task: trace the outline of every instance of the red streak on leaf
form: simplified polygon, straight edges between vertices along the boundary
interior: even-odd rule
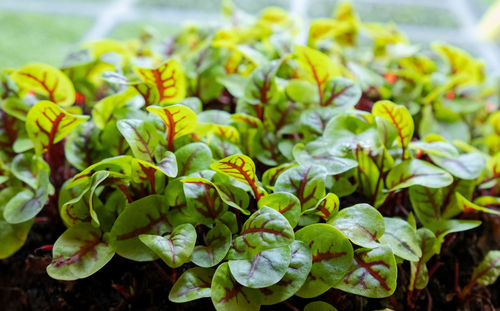
[[[35,81],[42,86],[42,88],[46,90],[47,93],[49,98],[51,102],[57,103],[64,100],[66,98],[62,98],[60,101],[56,101],[54,94],[57,87],[59,83],[59,80],[56,76],[56,79],[52,88],[49,87],[46,82],[47,76],[47,72],[43,72],[42,80],[37,77],[31,74],[22,72],[19,72],[19,74]]]
[[[315,254],[313,256],[312,262],[314,263],[320,261],[328,260],[336,258],[343,256],[347,254],[346,252],[330,252],[326,251],[328,252],[318,252]]]
[[[235,298],[237,303],[238,303],[238,294],[241,294],[243,297],[247,302],[248,303],[250,303],[250,301],[243,291],[241,291],[242,286],[238,283],[233,281],[233,289],[229,290],[226,289],[226,294],[219,301],[219,303],[224,303],[229,301],[234,298]]]
[[[175,97],[179,91],[175,87],[177,83],[175,76],[175,70],[176,69],[172,70],[172,74],[164,79],[162,76],[167,69],[169,64],[167,64],[161,68],[157,69],[153,69],[151,70],[153,77],[153,83],[157,86],[159,93],[160,97],[160,101],[164,99]],[[173,89],[173,93],[169,95],[166,94],[169,89]],[[141,70],[141,72],[145,77],[146,75],[144,70]]]
[[[250,186],[254,194],[257,201],[259,201],[262,196],[262,193],[260,193],[256,184],[255,178],[251,178],[248,171],[244,170],[245,162],[243,161],[239,166],[235,163],[228,161],[221,161],[220,163],[228,166],[232,169],[220,169],[227,172],[228,173],[235,173],[231,170],[236,170],[247,182]]]
[[[384,109],[391,119],[393,124],[396,128],[398,132],[399,139],[402,147],[402,158],[404,161],[405,157],[405,150],[406,148],[404,144],[404,137],[402,132],[404,128],[408,126],[408,124],[402,124],[402,125],[396,120],[396,116],[393,114],[394,110],[389,109],[386,105],[382,105],[383,109]]]
[[[323,78],[319,77],[319,75],[316,69],[316,68],[310,59],[307,54],[304,54],[305,59],[309,66],[310,66],[313,77],[317,85],[318,92],[319,96],[319,102],[322,103],[324,94],[322,85],[327,81],[328,77],[329,77],[327,73]]]
[[[155,180],[155,175],[156,169],[153,167],[147,167],[140,163],[141,162],[138,163],[141,169],[145,176],[141,177],[138,177],[142,180],[147,181],[145,180],[149,181],[151,188],[152,195],[156,193]]]
[[[147,215],[148,218],[150,222],[146,225],[141,227],[139,227],[127,233],[117,236],[117,240],[125,240],[137,237],[141,234],[145,234],[148,233],[156,226],[163,223],[169,223],[165,214],[161,214],[157,219],[153,219],[150,215]]]
[[[372,267],[377,265],[381,265],[388,268],[390,267],[388,264],[381,260],[370,262],[365,262],[361,256],[357,256],[354,258],[358,265],[365,270],[361,276],[359,281],[357,284],[361,283],[366,290],[365,278],[367,273],[368,273],[379,282],[380,286],[381,286],[387,291],[391,290],[387,284],[386,279],[379,274],[379,272],[375,271]],[[348,278],[352,275],[352,271],[347,274],[344,283],[349,284]]]
[[[348,86],[341,89],[340,91],[336,92],[335,91],[336,85],[335,83],[332,87],[331,93],[329,97],[328,97],[323,105],[323,103],[320,105],[324,106],[328,106],[331,105],[334,100],[345,92],[350,88],[353,86]]]
[[[100,236],[94,232],[90,232],[94,239],[82,241],[85,243],[79,249],[79,250],[69,257],[65,259],[64,256],[57,257],[52,260],[52,264],[57,268],[58,268],[64,265],[70,265],[75,263],[81,260],[81,258],[91,252],[93,253],[94,259],[97,262],[97,253],[96,246],[101,243]]]

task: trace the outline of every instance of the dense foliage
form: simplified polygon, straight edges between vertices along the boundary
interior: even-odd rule
[[[115,254],[136,261],[161,260],[172,269],[170,301],[181,303],[209,296],[217,310],[257,310],[262,305],[280,304],[294,295],[313,299],[332,288],[370,298],[389,298],[397,289],[406,296],[402,303],[411,311],[438,265],[426,266],[446,245],[447,236],[481,226],[478,213],[500,214],[500,116],[497,90],[488,82],[482,63],[456,47],[435,43],[429,52],[411,44],[392,26],[362,23],[348,4],[341,4],[331,19],[312,20],[306,45],[294,45],[301,32],[295,19],[280,9],[268,8],[257,18],[246,16],[229,5],[224,8],[226,26],[217,29],[190,26],[164,43],[148,32],[139,39],[125,42],[106,40],[88,43],[68,57],[62,69],[34,63],[15,69],[4,69],[1,76],[0,167],[0,258],[6,258],[21,248],[35,221],[63,222],[67,229],[53,245],[53,259],[46,272],[55,279],[73,280],[90,276],[107,264]],[[500,274],[500,251],[491,250],[476,269],[467,287],[457,289],[454,298],[467,303],[476,284],[491,285]],[[398,288],[398,269],[409,269],[410,280]],[[313,302],[305,310],[333,310],[323,302]]]

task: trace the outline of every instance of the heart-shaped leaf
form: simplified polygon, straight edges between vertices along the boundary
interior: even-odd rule
[[[117,122],[118,129],[127,141],[135,157],[142,160],[152,162],[154,161],[153,157],[154,151],[159,141],[159,136],[153,124],[142,120],[132,119],[124,119]]]
[[[56,241],[53,248],[53,259],[51,263],[47,268],[47,273],[53,278],[61,280],[73,280],[87,277],[95,273],[111,260],[115,252],[109,244],[102,240],[102,232],[88,223],[80,223],[66,230]]]
[[[285,192],[276,192],[263,197],[258,203],[259,208],[266,206],[274,209],[281,213],[288,221],[293,228],[297,225],[301,212],[301,208],[300,201],[293,194]]]
[[[397,268],[395,259],[391,249],[387,246],[382,246],[372,249],[362,248],[355,251],[352,265],[345,277],[343,281],[334,286],[339,289],[347,292],[372,298],[383,298],[392,295],[396,288]]]
[[[174,59],[168,61],[153,69],[134,67],[133,69],[138,76],[145,81],[154,84],[158,90],[160,98],[160,102],[164,104],[170,104],[179,102],[186,96],[186,83],[184,73],[180,64]]]
[[[65,107],[70,106],[75,102],[75,91],[72,83],[68,77],[60,70],[49,65],[37,63],[31,63],[26,65],[25,65],[11,75],[11,78],[26,91],[31,90],[47,98],[58,105]]]
[[[318,91],[319,99],[319,103],[322,104],[325,102],[325,96],[324,91],[326,82],[330,79],[340,75],[340,68],[326,55],[314,49],[303,46],[296,46],[294,55],[301,71],[302,75],[305,79],[315,83]]]
[[[159,195],[150,195],[127,205],[124,211],[117,218],[111,230],[111,243],[115,248],[117,253],[121,256],[132,260],[141,261],[148,261],[157,259],[159,256],[139,240],[139,236],[142,234],[161,235],[172,230],[172,227],[169,222],[167,216],[167,207],[163,196]]]
[[[389,172],[386,178],[386,183],[390,191],[404,188],[415,185],[419,185],[431,188],[440,188],[445,187],[451,184],[453,180],[453,177],[445,171],[425,161],[416,159],[404,161],[392,168]]]
[[[324,197],[326,191],[324,182],[325,176],[325,172],[321,166],[314,165],[312,166],[304,166],[300,165],[288,169],[277,178],[274,190],[276,192],[286,192],[294,194],[299,200],[301,204],[302,211],[305,211],[315,207],[318,201]]]
[[[243,310],[248,311],[259,310],[261,304],[262,296],[259,290],[245,287],[238,283],[231,275],[228,263],[222,263],[217,269],[212,279],[211,292],[211,298],[214,306],[217,311],[226,311]]]
[[[384,217],[374,208],[367,204],[358,204],[345,208],[339,211],[328,223],[340,230],[345,235],[354,243],[362,247],[373,248],[379,246],[378,239],[384,234],[385,230]]]
[[[488,285],[492,284],[497,280],[500,275],[500,251],[497,250],[493,251],[489,251],[487,254],[478,266],[474,268],[472,275],[472,279],[478,283],[484,285]]]
[[[206,246],[199,245],[195,247],[192,253],[191,257],[191,261],[195,264],[201,267],[212,267],[222,261],[228,252],[230,248],[232,240],[231,232],[227,226],[220,222],[217,222],[215,226],[207,233],[206,238]]]
[[[26,121],[26,128],[29,138],[33,141],[37,154],[41,154],[43,150],[50,150],[53,146],[55,144],[60,141],[80,124],[89,118],[88,116],[75,115],[70,114],[54,103],[49,101],[43,100],[33,106],[28,113]]]
[[[266,193],[257,185],[257,179],[255,173],[255,165],[252,159],[247,156],[243,155],[233,155],[220,160],[211,164],[209,167],[216,171],[231,177],[246,184],[251,188],[254,195],[257,201]]]
[[[231,272],[236,281],[244,286],[252,288],[263,288],[275,284],[282,279],[286,272],[290,262],[290,247],[286,245],[281,247],[264,250],[256,254],[251,256],[247,259],[229,260],[228,264]]]
[[[174,151],[174,141],[179,137],[191,133],[196,129],[197,119],[195,112],[188,107],[180,104],[176,104],[165,107],[153,106],[148,107],[147,110],[161,118],[165,126],[166,134],[165,138],[168,144],[167,149],[170,151]]]
[[[397,105],[392,102],[387,100],[383,100],[375,103],[372,109],[372,115],[383,118],[390,122],[397,129],[398,135],[397,140],[398,144],[402,147],[402,157],[403,159],[407,158],[407,148],[409,143],[413,137],[414,127],[413,119],[405,106],[401,105]]]
[[[155,253],[170,267],[175,268],[182,266],[185,263],[190,261],[190,257],[193,251],[196,241],[196,229],[190,224],[183,224],[175,227],[171,234],[165,237],[157,235],[143,234],[139,235],[139,240],[152,250]]]
[[[186,176],[198,171],[208,169],[212,161],[212,154],[210,148],[206,144],[200,143],[191,143],[180,148],[175,152],[175,156],[177,160],[178,172],[177,176]]]
[[[258,253],[263,250],[289,245],[294,241],[294,233],[292,228],[286,218],[277,211],[269,207],[265,206],[252,214],[244,224],[241,233],[233,241],[233,247],[230,251],[228,257],[233,260],[238,259],[246,259]]]
[[[379,239],[381,243],[389,246],[392,250],[394,254],[409,261],[417,262],[422,255],[421,249],[420,249],[416,232],[406,221],[398,218],[392,218],[384,217],[385,228],[385,232]]]
[[[305,243],[311,251],[312,255],[312,266],[311,271],[306,282],[322,282],[326,284],[330,287],[333,286],[343,278],[350,268],[353,256],[353,249],[351,244],[347,238],[337,229],[327,224],[318,224],[320,223],[307,226],[301,229],[296,232],[296,239]]]
[[[295,240],[290,246],[291,256],[289,265],[285,274],[281,280],[275,284],[269,287],[260,289],[262,296],[262,305],[272,305],[286,300],[296,293],[304,283],[309,273],[312,266],[312,254],[308,247],[303,242]]]
[[[196,267],[187,270],[183,273],[172,287],[169,294],[169,300],[173,302],[180,303],[191,301],[202,298],[209,297],[211,296],[211,286],[212,278],[214,274],[214,270],[210,269]]]

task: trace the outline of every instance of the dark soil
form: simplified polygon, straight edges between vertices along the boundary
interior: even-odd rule
[[[76,281],[56,281],[47,276],[45,269],[51,259],[50,252],[34,252],[40,246],[54,243],[58,235],[64,229],[54,230],[54,226],[48,223],[35,223],[25,246],[13,256],[0,262],[0,309],[9,311],[14,310],[176,310],[209,310],[213,308],[210,299],[205,299],[183,304],[173,304],[167,299],[171,284],[170,277],[173,271],[159,260],[156,264],[133,262],[116,256],[100,271],[88,278]],[[432,259],[428,264],[429,269],[439,266],[430,281],[428,288],[420,293],[415,310],[500,310],[500,287],[498,283],[489,287],[477,286],[473,290],[474,297],[466,304],[460,303],[454,298],[455,286],[455,265],[459,268],[459,285],[463,287],[469,281],[473,268],[490,249],[500,249],[500,219],[483,215],[483,225],[474,230],[449,236],[440,256]],[[389,299],[368,299],[332,289],[316,299],[307,300],[295,297],[284,303],[267,307],[263,306],[261,310],[302,310],[307,303],[314,300],[321,300],[329,302],[340,310],[374,310],[386,308],[397,309]],[[409,310],[405,304],[409,277],[409,266],[406,262],[400,270],[398,289],[393,297],[398,306],[398,310]],[[176,274],[180,275],[183,270],[177,269]]]

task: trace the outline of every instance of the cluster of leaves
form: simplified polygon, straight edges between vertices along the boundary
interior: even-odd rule
[[[349,5],[341,4],[332,18],[312,21],[307,46],[293,44],[298,31],[294,19],[281,9],[268,8],[257,18],[246,16],[229,5],[223,9],[230,22],[223,28],[189,27],[160,45],[151,34],[144,34],[140,40],[123,42],[105,40],[89,43],[69,57],[61,70],[42,64],[29,64],[17,69],[5,69],[1,75],[0,168],[0,259],[10,256],[22,246],[40,211],[55,223],[61,218],[67,229],[53,245],[53,261],[46,269],[51,278],[73,280],[90,276],[110,261],[115,254],[136,261],[162,260],[169,267],[183,271],[178,279],[173,275],[169,300],[181,303],[209,296],[217,310],[257,310],[262,305],[281,303],[294,295],[305,298],[317,297],[332,288],[371,298],[390,297],[397,288],[398,263],[409,262],[411,279],[406,289],[408,310],[413,308],[419,292],[425,288],[433,271],[426,264],[439,253],[448,235],[480,226],[476,213],[500,214],[500,117],[495,90],[485,82],[482,63],[457,48],[435,43],[432,54],[409,44],[394,27],[361,23]],[[492,250],[475,270],[471,282],[456,296],[467,301],[474,284],[492,284],[500,273],[500,253]],[[305,309],[332,308],[317,301]],[[342,202],[359,202],[348,207]]]

